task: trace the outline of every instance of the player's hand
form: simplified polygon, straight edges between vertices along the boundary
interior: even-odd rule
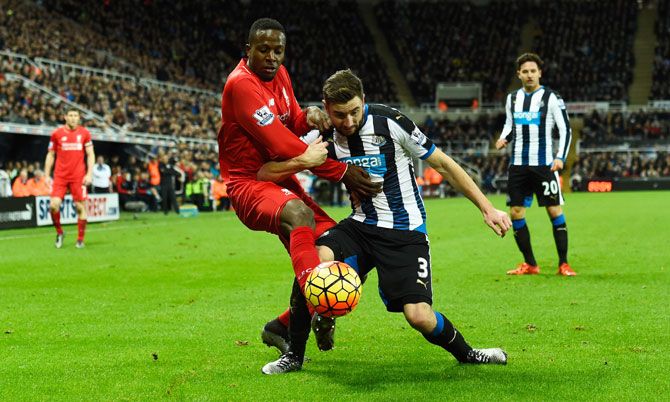
[[[308,169],[319,166],[325,162],[328,153],[327,148],[328,142],[323,142],[322,138],[320,135],[317,139],[310,143],[304,153],[297,157],[299,163],[306,169]]]
[[[381,183],[373,183],[370,178],[369,174],[361,167],[353,165],[348,165],[342,181],[345,185],[348,191],[359,200],[372,197],[381,192]]]
[[[503,139],[498,139],[495,144],[496,149],[500,150],[501,149],[507,146],[508,142],[507,140]]]
[[[313,129],[317,129],[320,131],[325,131],[331,128],[331,122],[328,116],[324,111],[319,108],[315,106],[311,106],[306,109],[306,117],[308,126]]]
[[[83,184],[86,186],[88,186],[90,185],[92,181],[92,177],[91,176],[87,174],[84,178],[83,180]]]
[[[553,172],[563,169],[564,165],[563,161],[560,159],[554,159],[550,170]]]
[[[500,237],[504,237],[507,231],[512,227],[512,223],[509,216],[506,212],[499,210],[495,209],[491,209],[483,212],[484,218],[485,223]]]

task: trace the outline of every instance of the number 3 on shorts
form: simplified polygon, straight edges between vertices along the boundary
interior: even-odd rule
[[[542,193],[546,196],[553,194],[557,194],[558,192],[558,186],[557,181],[553,180],[549,182],[545,181],[541,183],[544,188],[544,192]]]
[[[428,263],[426,259],[422,257],[418,257],[419,266],[418,273],[418,277],[424,279],[428,277]]]

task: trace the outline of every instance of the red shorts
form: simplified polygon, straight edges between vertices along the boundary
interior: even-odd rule
[[[252,181],[241,183],[236,183],[229,192],[231,204],[240,220],[250,229],[258,231],[266,231],[278,235],[283,244],[288,248],[288,240],[281,235],[280,228],[280,213],[286,203],[292,199],[301,199],[314,213],[316,228],[315,232],[317,237],[334,226],[336,222],[328,216],[304,190],[294,177],[285,181],[281,185],[271,182]]]
[[[76,180],[67,180],[59,178],[54,178],[52,189],[51,196],[52,197],[63,199],[66,193],[66,190],[69,188],[71,194],[75,202],[87,200],[87,190],[83,183],[83,178]]]

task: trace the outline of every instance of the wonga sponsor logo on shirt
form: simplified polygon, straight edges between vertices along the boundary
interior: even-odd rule
[[[514,123],[517,125],[540,125],[541,117],[541,113],[538,111],[535,112],[531,111],[524,112],[513,112]]]

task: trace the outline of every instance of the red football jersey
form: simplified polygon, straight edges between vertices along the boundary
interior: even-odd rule
[[[68,181],[82,179],[86,173],[86,165],[85,161],[86,157],[85,146],[92,145],[91,134],[85,127],[79,126],[72,131],[66,126],[61,126],[52,133],[48,149],[55,152],[55,160],[54,177]]]
[[[222,96],[222,124],[218,136],[221,173],[228,184],[231,192],[237,180],[256,180],[256,175],[264,163],[271,160],[286,160],[301,155],[308,146],[297,137],[309,131],[306,117],[295,98],[289,75],[285,67],[281,65],[273,81],[264,82],[247,67],[247,59],[243,58],[227,79]],[[311,170],[320,177],[336,181],[340,180],[346,171],[346,164],[328,158],[324,164]]]

